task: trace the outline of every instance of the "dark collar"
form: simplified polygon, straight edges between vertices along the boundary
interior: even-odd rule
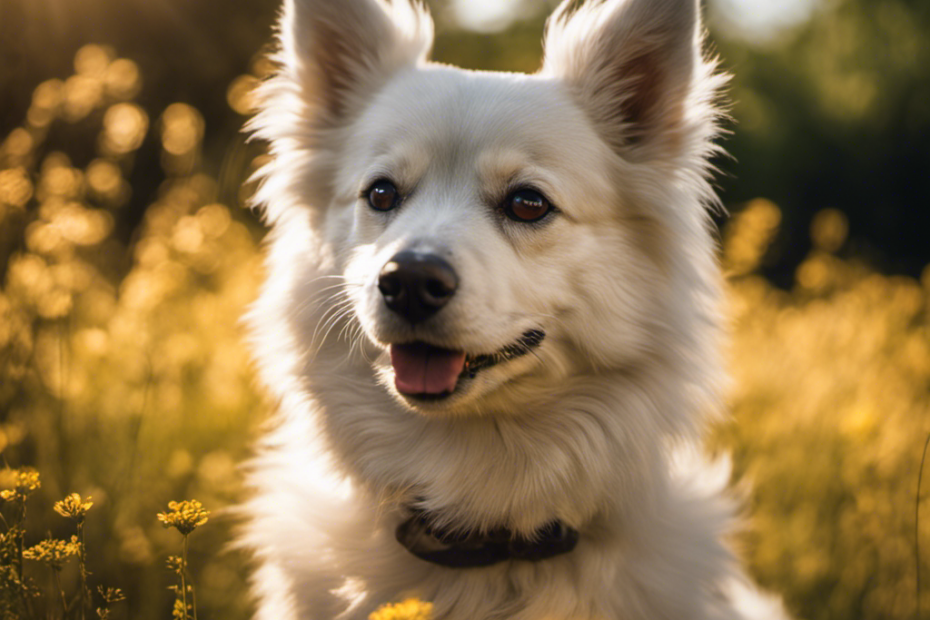
[[[580,532],[558,521],[550,522],[535,532],[531,538],[524,538],[503,527],[484,533],[475,531],[457,532],[430,526],[429,513],[413,508],[413,516],[400,524],[396,531],[396,538],[406,549],[419,558],[445,567],[464,568],[488,566],[508,560],[539,561],[572,551],[578,542]]]

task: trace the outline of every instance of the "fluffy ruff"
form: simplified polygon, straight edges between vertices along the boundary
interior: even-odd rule
[[[270,226],[266,283],[248,318],[262,379],[279,402],[277,417],[249,468],[250,499],[241,543],[256,556],[253,584],[259,620],[361,620],[382,604],[414,596],[433,602],[435,620],[615,620],[783,618],[780,602],[756,593],[724,542],[734,523],[727,462],[706,463],[696,448],[721,386],[719,278],[708,211],[716,202],[707,178],[719,113],[713,102],[724,80],[702,53],[698,0],[589,0],[580,6],[567,0],[547,23],[544,67],[535,75],[476,73],[427,62],[433,25],[422,7],[404,0],[285,0],[279,30],[278,74],[261,86],[261,110],[249,128],[272,149],[257,197]],[[580,532],[575,550],[537,562],[512,560],[481,568],[447,568],[418,559],[397,542],[394,532],[413,510],[427,514],[437,527],[476,533],[503,528],[526,539],[555,519]],[[403,254],[424,257],[453,274],[439,293],[420,293],[416,316],[397,303],[398,283],[386,284],[385,265]]]

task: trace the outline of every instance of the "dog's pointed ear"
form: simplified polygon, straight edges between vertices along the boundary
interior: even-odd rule
[[[283,73],[300,88],[303,100],[310,106],[313,123],[323,127],[343,121],[355,111],[397,71],[425,59],[431,48],[433,39],[433,22],[418,0],[394,0],[389,4],[384,0],[285,0],[279,32]]]
[[[633,159],[648,159],[675,155],[682,143],[686,101],[702,68],[699,0],[589,0],[578,8],[576,0],[564,0],[547,23],[545,42],[545,59],[541,73],[565,80],[608,143],[616,150]]]

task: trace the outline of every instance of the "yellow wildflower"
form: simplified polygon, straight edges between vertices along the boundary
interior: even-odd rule
[[[6,490],[0,491],[0,498],[9,501],[16,499],[24,499],[33,492],[41,487],[40,475],[37,471],[29,469],[22,470],[14,470],[10,472],[14,480],[14,488],[11,490]]]
[[[23,558],[44,562],[55,570],[61,570],[64,564],[70,556],[78,555],[80,550],[80,544],[76,536],[72,536],[70,541],[51,539],[45,540],[30,548],[23,551]]]
[[[125,595],[120,588],[117,588],[98,586],[97,590],[103,599],[105,603],[110,604],[126,600]]]
[[[158,513],[157,517],[162,523],[165,528],[173,527],[177,529],[181,534],[186,535],[190,534],[193,530],[207,522],[210,512],[203,509],[202,504],[197,500],[191,500],[178,502],[174,501],[168,503],[169,512],[165,513]]]
[[[186,564],[182,557],[176,556],[169,556],[167,559],[167,565],[169,569],[179,575],[185,570]]]
[[[97,589],[104,602],[104,607],[98,607],[96,611],[99,620],[110,620],[111,612],[110,606],[115,603],[125,601],[126,597],[120,588],[104,588],[99,585]]]
[[[172,618],[176,620],[187,620],[191,617],[190,610],[192,606],[187,604],[187,610],[185,610],[185,605],[182,599],[178,598],[175,601],[172,612]]]
[[[114,603],[124,601],[127,599],[121,590],[117,588],[108,588],[105,590],[99,586],[97,591],[99,591],[104,600],[104,607],[98,607],[96,610],[97,616],[99,620],[110,620],[112,611],[109,606]]]
[[[430,620],[432,613],[433,607],[432,603],[422,601],[416,598],[409,598],[399,603],[383,605],[374,612],[369,615],[369,620]]]
[[[80,495],[76,493],[72,493],[63,500],[59,501],[54,504],[54,510],[61,516],[74,519],[79,522],[83,521],[86,514],[93,505],[90,496],[83,501]]]

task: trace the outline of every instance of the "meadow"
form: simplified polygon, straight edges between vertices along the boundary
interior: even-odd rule
[[[31,468],[41,475],[41,486],[30,490],[23,545],[30,548],[48,537],[70,542],[76,523],[53,508],[73,492],[92,504],[82,522],[86,568],[73,557],[61,564],[61,588],[73,597],[87,580],[95,608],[104,604],[97,587],[120,588],[126,600],[112,601],[109,617],[148,620],[173,617],[178,573],[165,563],[180,552],[182,537],[157,518],[171,501],[197,498],[212,514],[190,537],[186,560],[196,589],[199,619],[247,619],[247,558],[228,547],[237,523],[230,507],[243,497],[241,464],[272,408],[256,385],[240,319],[261,280],[261,225],[245,207],[250,187],[237,184],[265,158],[259,145],[238,146],[232,167],[210,167],[203,151],[204,115],[186,102],[153,109],[138,101],[143,78],[139,65],[104,46],[88,45],[77,51],[73,76],[39,82],[22,124],[0,138],[0,449],[6,470],[0,473],[8,529],[16,517],[16,470]],[[810,249],[787,286],[775,286],[759,273],[783,218],[780,206],[762,197],[736,206],[721,231],[721,260],[727,272],[732,384],[727,397],[729,418],[711,429],[710,452],[732,454],[736,479],[746,502],[746,527],[733,541],[763,585],[783,594],[798,619],[911,619],[916,613],[915,534],[930,548],[930,519],[914,520],[920,454],[930,427],[930,268],[919,278],[882,274],[846,249],[849,223],[841,208],[820,209],[811,222]],[[36,617],[62,618],[55,575],[42,561],[25,560],[22,573],[40,589]],[[250,110],[249,90],[270,68],[260,59],[227,86],[227,104],[244,118]],[[132,182],[140,166],[158,166],[160,184],[143,196]],[[920,568],[930,582],[930,550],[922,555]],[[0,566],[9,576],[10,556],[0,551]],[[0,618],[16,618],[15,603],[9,603]],[[924,588],[919,600],[930,607],[930,589]],[[145,210],[126,208],[144,199]]]

